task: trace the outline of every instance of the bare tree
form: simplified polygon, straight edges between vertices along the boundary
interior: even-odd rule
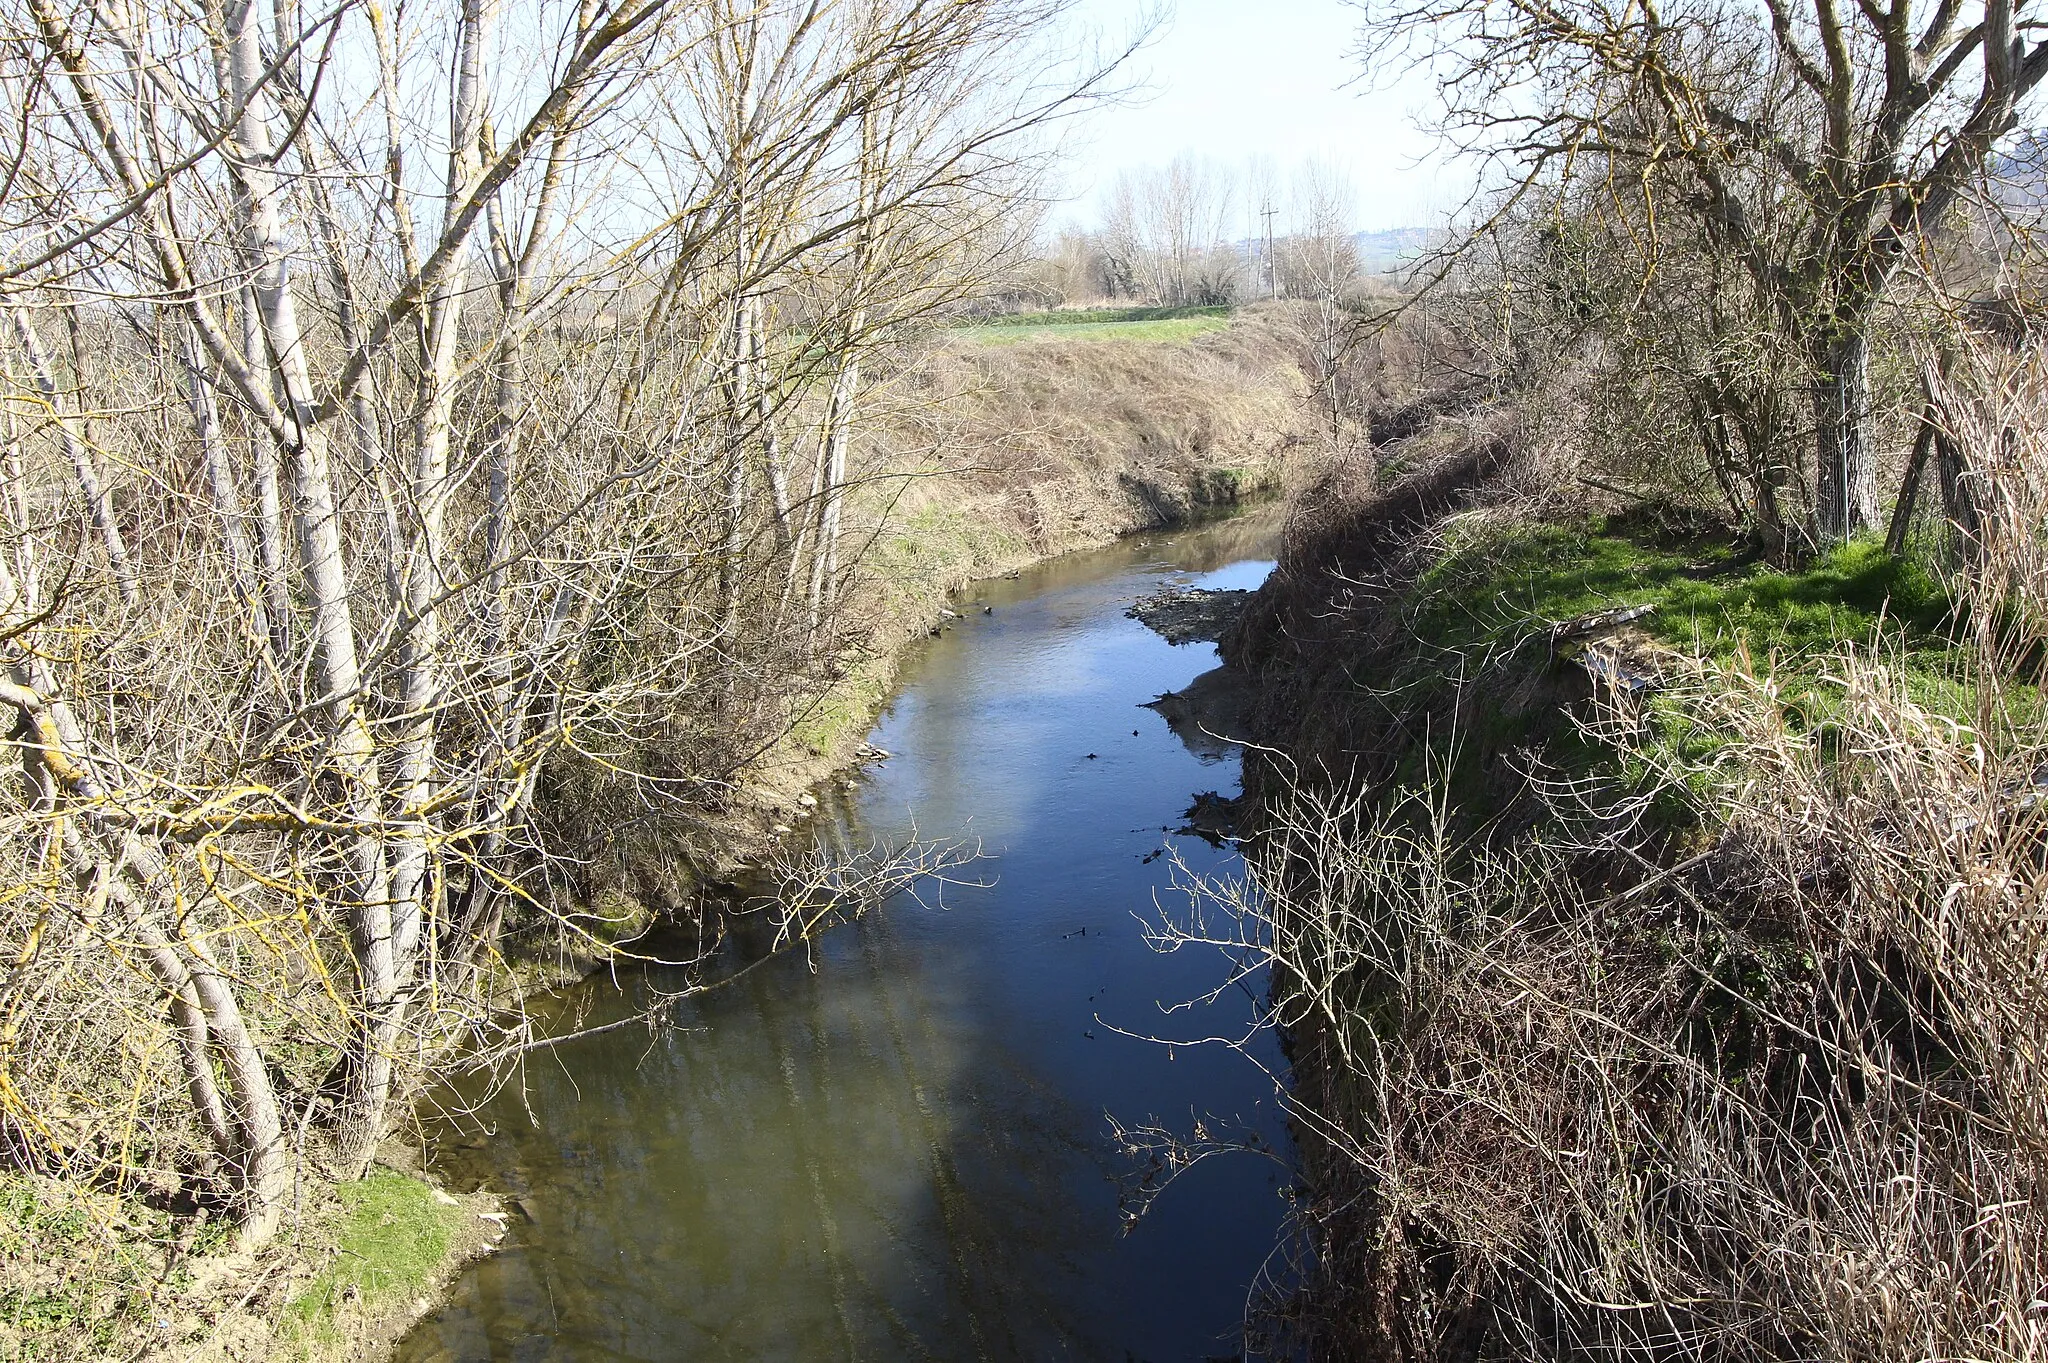
[[[1149,296],[1167,307],[1228,303],[1238,292],[1238,262],[1226,245],[1235,211],[1235,185],[1230,173],[1185,152],[1163,167],[1122,172],[1112,188],[1105,229],[1106,241]]]
[[[1050,36],[1067,0],[776,0],[768,5],[447,0],[393,15],[376,5],[147,10],[107,0],[21,0],[0,65],[8,161],[0,185],[0,306],[8,311],[5,497],[0,499],[0,701],[13,709],[20,773],[0,789],[0,844],[22,892],[0,923],[20,962],[0,991],[0,1009],[61,1039],[0,1093],[5,1145],[83,1174],[116,1140],[114,1099],[67,1131],[80,1037],[175,1031],[178,1079],[111,1061],[105,1090],[152,1093],[148,1159],[211,1169],[233,1195],[252,1242],[274,1231],[304,1132],[337,1175],[361,1173],[429,1054],[496,1036],[494,958],[508,916],[570,939],[588,929],[561,892],[583,860],[626,839],[576,819],[713,802],[822,684],[863,486],[853,467],[863,386],[914,319],[975,291],[1018,244],[1011,210],[1046,164],[1041,128],[1106,92],[1119,55],[1070,54]],[[816,450],[808,497],[785,464]]]
[[[1919,15],[1905,6],[1768,0],[1760,11],[1700,0],[1679,7],[1575,4],[1562,9],[1507,0],[1412,4],[1370,5],[1364,51],[1370,60],[1416,52],[1437,65],[1450,133],[1487,157],[1512,204],[1575,176],[1689,215],[1720,249],[1745,267],[1810,370],[1815,452],[1815,527],[1822,541],[1839,540],[1870,525],[1877,510],[1868,358],[1875,315],[1898,273],[1979,182],[1999,141],[2017,129],[2048,66],[2048,43],[2026,43],[2027,17],[2008,0],[1938,5]]]
[[[1296,170],[1289,209],[1293,227],[1276,261],[1288,296],[1308,301],[1312,308],[1305,325],[1311,376],[1332,441],[1339,440],[1342,412],[1341,380],[1347,355],[1356,342],[1359,329],[1355,318],[1346,310],[1347,295],[1359,276],[1359,261],[1355,237],[1356,192],[1347,177],[1329,163],[1310,160]]]

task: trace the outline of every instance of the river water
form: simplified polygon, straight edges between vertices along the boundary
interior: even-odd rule
[[[478,1113],[490,1137],[439,1141],[434,1162],[451,1184],[509,1192],[518,1210],[502,1251],[467,1270],[448,1303],[401,1346],[401,1363],[497,1360],[1075,1359],[1167,1363],[1236,1357],[1247,1295],[1274,1251],[1291,1174],[1271,1078],[1283,1063],[1268,1035],[1240,1052],[1204,1039],[1247,1035],[1266,982],[1257,975],[1203,1002],[1229,975],[1229,963],[1209,950],[1154,951],[1144,929],[1176,905],[1174,860],[1198,874],[1230,874],[1236,853],[1176,832],[1195,792],[1236,793],[1238,758],[1223,745],[1185,746],[1144,702],[1216,665],[1212,645],[1169,646],[1123,611],[1163,581],[1252,587],[1269,571],[1271,517],[1253,516],[1062,558],[968,593],[965,618],[914,649],[873,741],[893,754],[820,812],[838,837],[977,838],[988,858],[953,873],[983,883],[924,888],[677,1009],[675,1030],[624,1029],[542,1050]],[[1127,1232],[1119,1197],[1147,1167],[1112,1136],[1119,1121],[1256,1145],[1196,1163]],[[566,1031],[629,1015],[679,978],[653,970],[585,982],[554,1004],[544,1022]]]

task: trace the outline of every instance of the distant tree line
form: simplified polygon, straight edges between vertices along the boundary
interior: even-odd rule
[[[1230,305],[1271,297],[1309,300],[1345,297],[1362,277],[1363,265],[1356,241],[1357,195],[1347,176],[1329,164],[1310,160],[1299,166],[1283,190],[1270,163],[1255,161],[1244,175],[1187,152],[1163,166],[1130,169],[1120,173],[1107,194],[1100,228],[1061,228],[1043,246],[1022,284],[1043,307],[1126,301],[1173,307]]]

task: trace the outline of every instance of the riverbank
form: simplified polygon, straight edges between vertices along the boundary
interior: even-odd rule
[[[1200,1358],[1233,1354],[1241,1306],[1285,1215],[1285,1131],[1267,1075],[1280,1062],[1272,1036],[1254,1031],[1262,980],[1221,992],[1210,953],[1156,951],[1140,918],[1172,895],[1177,873],[1222,874],[1238,865],[1233,849],[1178,830],[1191,798],[1234,782],[1237,756],[1193,744],[1141,706],[1213,665],[1209,646],[1174,646],[1126,615],[1132,600],[1175,582],[1247,587],[1264,577],[1277,518],[1263,507],[1245,516],[1137,536],[977,584],[967,600],[987,604],[912,645],[871,741],[893,753],[857,783],[820,790],[819,842],[855,852],[908,839],[978,848],[983,858],[773,958],[774,914],[742,916],[714,969],[729,985],[676,1001],[690,974],[654,966],[597,977],[535,1008],[541,1036],[581,1032],[527,1066],[520,1089],[489,1095],[480,1078],[443,1095],[467,1115],[438,1126],[434,1166],[458,1189],[485,1184],[531,1209],[399,1354],[404,1363],[458,1363],[538,1346],[561,1363],[703,1355],[768,1358]],[[1186,1131],[1191,1110],[1237,1154],[1204,1163],[1135,1219],[1162,1181],[1125,1148],[1154,1129]],[[1250,1035],[1251,1060],[1201,1038]],[[653,1006],[665,1025],[652,1033],[636,1019]]]
[[[2011,1335],[2045,1241],[2021,1171],[2043,1107],[2040,1081],[1997,1058],[2039,1030],[2026,973],[2005,963],[2039,875],[2041,698],[1981,649],[1969,602],[1951,595],[1922,564],[1865,541],[1781,567],[1699,511],[1558,492],[1558,450],[1530,452],[1510,410],[1435,421],[1381,460],[1416,471],[1378,486],[1369,466],[1337,471],[1297,503],[1279,568],[1223,643],[1256,688],[1265,759],[1248,762],[1250,857],[1271,901],[1263,910],[1301,1110],[1296,1130],[1312,1189],[1302,1222],[1317,1271],[1275,1326],[1319,1358],[1466,1360],[1543,1347],[1626,1348],[1645,1333],[1769,1339],[1793,1353]]]
[[[1070,340],[1056,334],[990,344],[974,336],[944,338],[902,382],[912,398],[891,408],[873,437],[876,468],[850,531],[866,544],[852,610],[864,619],[864,643],[841,658],[840,676],[824,694],[791,714],[787,734],[742,774],[732,797],[689,838],[687,880],[657,872],[639,877],[635,890],[614,883],[586,919],[582,950],[528,962],[527,987],[551,992],[605,967],[613,949],[630,958],[635,938],[666,915],[688,912],[687,888],[736,878],[818,815],[817,788],[858,766],[875,717],[893,692],[904,649],[974,610],[972,586],[1139,532],[1222,517],[1283,491],[1293,453],[1312,439],[1303,381],[1273,319],[1252,313],[1193,337]],[[374,1363],[430,1309],[467,1262],[493,1246],[456,1239],[410,1287],[359,1297],[333,1330],[346,1345],[312,1362]],[[405,1166],[418,1159],[408,1145],[392,1153]]]
[[[596,883],[575,920],[585,933],[577,948],[514,952],[511,979],[527,990],[555,989],[599,967],[659,914],[686,909],[689,887],[735,872],[811,814],[803,796],[851,761],[892,685],[902,647],[946,625],[964,586],[1139,529],[1215,515],[1278,489],[1289,453],[1304,437],[1300,377],[1278,337],[1256,316],[1187,340],[1035,339],[995,347],[949,337],[898,385],[911,396],[878,421],[868,453],[874,474],[850,510],[854,533],[870,541],[851,605],[867,623],[827,696],[789,716],[788,735],[740,775],[734,795],[690,830],[676,865],[643,876]],[[115,1358],[238,1360],[299,1356],[320,1363],[381,1357],[470,1258],[487,1252],[517,1208],[484,1195],[452,1200],[426,1176],[410,1139],[388,1144],[371,1182],[332,1189],[310,1178],[298,1190],[289,1228],[255,1259],[230,1254],[223,1222],[162,1189],[151,1201],[101,1196],[30,1174],[7,1175],[0,1188],[6,1266],[0,1269],[0,1357],[25,1360]],[[109,1243],[119,1264],[105,1271]]]
[[[893,686],[901,650],[977,607],[960,594],[971,585],[1140,531],[1204,521],[1280,495],[1318,441],[1289,313],[1256,307],[1203,320],[1197,334],[1073,338],[1058,328],[990,341],[974,329],[937,332],[882,387],[858,451],[861,470],[845,536],[858,558],[842,613],[853,622],[824,682],[793,687],[769,739],[736,770],[696,776],[713,793],[680,817],[634,818],[631,833],[571,818],[562,832],[584,851],[584,867],[564,933],[551,915],[540,916],[530,941],[510,925],[508,1005],[521,993],[559,987],[600,968],[658,921],[688,916],[703,893],[734,881],[817,815],[816,787],[859,766],[864,736]]]
[[[963,595],[971,585],[1145,530],[1200,522],[1282,494],[1301,454],[1314,447],[1314,419],[1283,315],[1255,309],[1166,340],[1070,338],[1055,329],[988,341],[971,332],[946,336],[903,381],[880,432],[863,536],[869,547],[855,605],[864,640],[841,658],[839,680],[791,714],[788,734],[747,771],[740,795],[701,853],[707,875],[729,875],[815,813],[803,796],[850,764],[893,685],[902,648],[980,607]]]

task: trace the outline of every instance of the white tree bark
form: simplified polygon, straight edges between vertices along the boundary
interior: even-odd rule
[[[812,643],[814,648],[822,642],[822,633],[834,610],[839,566],[839,543],[843,518],[849,434],[862,366],[857,354],[845,362],[837,376],[828,400],[825,427],[821,434],[822,499],[811,566],[808,600]]]
[[[276,654],[288,657],[293,607],[277,438],[272,429],[261,423],[252,423],[249,433],[250,463],[256,496],[255,515],[257,562]],[[242,350],[268,401],[276,400],[270,361],[254,291],[246,288],[239,292]]]
[[[786,557],[792,550],[791,508],[787,473],[779,435],[778,404],[765,357],[765,337],[761,305],[757,296],[750,295],[746,302],[749,373],[754,399],[754,418],[771,496],[778,547]]]
[[[442,598],[446,584],[446,518],[452,493],[449,460],[460,326],[470,253],[458,239],[455,259],[427,313],[417,435],[412,457],[410,507],[415,524],[403,574],[405,634],[401,654],[399,686],[404,712],[396,747],[397,774],[393,792],[400,826],[391,843],[389,973],[369,1000],[372,1011],[367,1064],[356,1073],[351,1132],[339,1149],[344,1168],[365,1165],[384,1126],[392,1082],[392,1068],[431,898],[440,892],[432,863],[440,838],[439,818],[431,811],[439,791],[438,754],[439,705],[442,699]],[[482,64],[496,10],[494,0],[464,0],[444,199],[444,217],[452,223],[477,181],[483,119]]]
[[[363,683],[327,443],[307,365],[307,348],[287,270],[292,251],[281,218],[281,195],[267,120],[269,104],[262,45],[254,0],[232,0],[224,11],[231,96],[244,113],[235,132],[241,167],[244,249],[254,268],[252,286],[284,403],[300,563],[313,635],[329,759],[342,785],[345,815],[355,828],[344,837],[354,884],[349,914],[357,967],[356,1051],[348,1067],[349,1082],[336,1123],[337,1158],[345,1171],[360,1175],[382,1133],[383,1103],[389,1092],[391,1054],[380,1042],[396,991],[390,880],[382,831],[384,801],[373,736],[361,711]]]
[[[16,302],[7,309],[8,319],[37,391],[73,471],[74,479],[108,559],[124,603],[132,608],[140,603],[140,585],[117,520],[110,491],[105,485],[97,461],[74,415],[65,410],[65,398],[58,384],[51,357],[43,344],[26,307]]]
[[[210,383],[206,380],[200,346],[188,320],[180,319],[173,323],[179,332],[189,406],[228,567],[236,591],[249,613],[252,634],[263,643],[275,671],[281,673],[286,661],[278,651],[256,556],[247,532],[247,516]]]

